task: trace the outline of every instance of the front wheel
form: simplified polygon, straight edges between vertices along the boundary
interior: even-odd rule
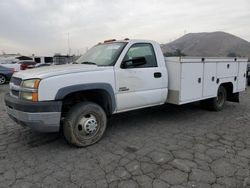
[[[94,103],[90,102],[84,102],[76,105],[71,109],[65,119],[65,121],[63,127],[63,132],[65,137],[68,142],[69,143],[79,147],[85,147],[93,144],[99,141],[102,137],[106,129],[106,125],[107,121],[106,115],[103,109],[98,105]]]
[[[5,83],[6,83],[6,77],[5,76],[0,74],[0,85],[1,85]]]
[[[217,95],[218,96],[210,99],[209,99],[206,101],[208,109],[214,111],[220,111],[224,108],[227,98],[227,92],[225,88],[226,87],[220,86],[218,89]]]

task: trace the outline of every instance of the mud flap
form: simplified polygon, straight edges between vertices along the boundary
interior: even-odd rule
[[[240,102],[239,99],[239,92],[235,93],[231,93],[231,94],[227,96],[227,101],[234,102],[240,103],[238,102]]]

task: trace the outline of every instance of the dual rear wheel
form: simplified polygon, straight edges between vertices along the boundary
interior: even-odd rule
[[[203,107],[209,110],[214,111],[220,111],[224,108],[227,98],[227,92],[224,86],[220,86],[217,93],[217,96],[213,98],[204,100],[202,101],[201,102],[202,107]]]

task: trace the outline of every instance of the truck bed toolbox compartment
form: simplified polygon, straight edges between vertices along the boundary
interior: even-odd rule
[[[165,57],[166,66],[168,71],[169,78],[168,89],[169,89],[167,102],[174,104],[182,104],[214,97],[217,96],[217,92],[218,88],[221,83],[229,82],[233,83],[234,93],[240,91],[245,90],[246,80],[244,77],[244,72],[246,69],[247,59],[241,58],[215,58],[207,57],[203,58],[199,57]]]

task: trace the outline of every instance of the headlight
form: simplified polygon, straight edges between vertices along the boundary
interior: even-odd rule
[[[29,88],[38,89],[39,83],[40,83],[40,79],[30,79],[32,80],[27,80],[23,81],[22,86],[24,88]]]
[[[20,94],[20,98],[26,100],[32,101],[33,99],[32,100],[32,95],[33,93],[32,92],[28,92],[22,91]]]
[[[40,81],[40,79],[33,79],[29,80],[26,80],[22,82],[20,90],[21,91],[20,94],[20,98],[24,100],[35,101],[33,102],[38,101],[38,89]]]

